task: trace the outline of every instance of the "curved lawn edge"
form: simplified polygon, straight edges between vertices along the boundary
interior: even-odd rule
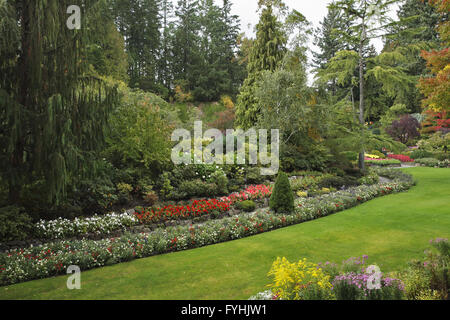
[[[273,261],[278,256],[283,256],[293,261],[304,257],[315,262],[333,261],[338,262],[353,256],[368,254],[371,262],[378,264],[385,271],[401,270],[411,258],[421,258],[429,239],[437,237],[448,237],[450,228],[450,213],[446,205],[450,190],[450,169],[413,168],[406,171],[413,173],[419,183],[409,191],[376,199],[336,215],[234,241],[201,248],[140,259],[130,262],[93,270],[82,273],[82,290],[67,291],[65,276],[32,281],[0,288],[0,299],[195,299],[244,299],[263,290],[267,281],[266,275]]]

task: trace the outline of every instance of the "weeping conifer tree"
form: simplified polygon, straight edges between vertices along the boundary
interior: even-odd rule
[[[97,6],[103,5],[101,0],[0,0],[0,140],[1,156],[0,161],[2,178],[9,186],[9,202],[18,203],[25,185],[37,185],[48,203],[57,204],[64,199],[66,187],[93,173],[96,152],[103,142],[103,132],[109,112],[118,99],[116,88],[89,73],[89,67],[86,61],[86,46],[93,30],[90,26],[90,21],[98,21],[101,17],[95,16],[101,11]],[[78,5],[82,12],[81,30],[70,30],[65,23],[70,16],[66,11],[70,5]]]

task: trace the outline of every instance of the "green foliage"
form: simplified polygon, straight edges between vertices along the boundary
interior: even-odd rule
[[[0,242],[14,241],[20,240],[24,240],[28,239],[32,231],[32,223],[31,219],[28,214],[24,212],[24,209],[16,206],[8,206],[0,208]]]
[[[334,176],[329,176],[321,179],[318,183],[318,187],[321,188],[327,188],[331,187],[334,188],[339,189],[344,186],[348,187],[358,185],[358,182],[356,178],[349,176],[344,177]]]
[[[0,46],[1,63],[0,68],[0,121],[2,125],[0,136],[1,161],[2,175],[9,185],[10,203],[17,203],[20,199],[23,187],[29,182],[44,179],[42,203],[59,204],[67,197],[67,186],[78,182],[87,176],[92,176],[95,157],[104,142],[103,130],[106,125],[109,114],[118,101],[116,84],[91,75],[89,61],[82,58],[87,54],[91,36],[95,33],[94,22],[105,18],[97,0],[77,1],[37,0],[39,1],[2,1],[0,5],[0,25],[7,24],[8,29],[1,28],[0,40],[6,39],[10,43]],[[68,29],[66,25],[67,16],[66,11],[69,5],[82,3],[85,10],[82,23],[86,26],[76,31]]]
[[[384,160],[365,160],[366,164],[372,165],[375,166],[399,166],[401,165],[401,161],[394,159],[386,159]]]
[[[180,185],[178,189],[178,195],[182,196],[186,199],[193,197],[212,197],[218,194],[218,188],[216,184],[212,183],[205,182],[199,179],[189,181],[183,181]]]
[[[434,249],[425,251],[426,256],[424,261],[415,260],[410,263],[409,268],[404,274],[405,292],[408,299],[413,300],[447,300],[449,296],[450,280],[449,274],[450,252],[450,247],[448,239],[439,238],[431,241],[432,248]]]
[[[431,136],[427,139],[420,140],[418,143],[419,148],[426,151],[433,152],[437,152],[448,151],[450,147],[450,133],[435,132],[432,136]]]
[[[410,111],[405,104],[395,104],[387,110],[387,112],[381,117],[380,121],[382,128],[386,129],[387,128],[392,124],[392,122],[399,118],[401,116],[406,114]]]
[[[430,167],[434,167],[438,166],[439,162],[440,161],[434,158],[423,158],[421,159],[415,159],[415,162],[418,164],[424,165]]]
[[[283,172],[279,172],[275,184],[270,200],[270,208],[278,213],[289,213],[293,212],[294,208],[294,199],[293,194],[287,175]]]
[[[358,184],[363,184],[370,185],[375,184],[379,182],[379,177],[377,173],[372,170],[369,170],[368,174],[367,174],[358,180]]]
[[[256,39],[251,49],[247,66],[248,76],[245,80],[239,94],[236,109],[237,124],[246,129],[252,127],[257,120],[260,110],[257,104],[258,100],[255,96],[255,87],[261,76],[261,71],[274,71],[279,65],[284,56],[286,50],[285,47],[287,40],[280,24],[273,12],[271,4],[263,9],[259,22],[256,27]]]
[[[160,194],[163,199],[168,199],[169,196],[174,188],[173,187],[169,178],[169,176],[167,172],[164,172],[160,178],[161,182]]]
[[[255,211],[256,207],[256,205],[254,201],[250,200],[244,200],[246,201],[237,202],[236,204],[236,208],[245,212],[251,212]]]
[[[411,152],[410,157],[413,159],[417,159],[430,158],[432,157],[432,153],[425,150],[418,149]]]
[[[132,91],[124,89],[121,105],[115,110],[110,119],[110,129],[107,136],[107,140],[108,146],[105,152],[113,164],[131,166],[144,168],[150,170],[153,174],[157,174],[170,159],[170,150],[171,146],[170,137],[170,127],[165,119],[162,110],[168,105],[163,100],[149,93],[145,93],[138,90]]]

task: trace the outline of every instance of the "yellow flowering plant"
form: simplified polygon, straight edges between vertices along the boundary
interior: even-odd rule
[[[327,300],[334,299],[332,291],[332,286],[330,282],[330,276],[326,275],[320,267],[316,264],[308,262],[306,258],[295,263],[291,263],[285,258],[277,258],[268,274],[269,276],[273,277],[273,282],[268,285],[277,299],[284,300]]]

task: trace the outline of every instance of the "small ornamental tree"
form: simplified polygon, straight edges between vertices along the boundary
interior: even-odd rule
[[[390,127],[386,131],[392,138],[405,144],[411,139],[416,138],[420,136],[419,130],[421,126],[417,119],[416,119],[410,115],[403,115],[399,120],[393,121]]]
[[[279,172],[270,200],[270,205],[269,203],[271,209],[278,213],[289,213],[293,212],[294,208],[294,200],[292,191],[287,175],[283,172]]]

